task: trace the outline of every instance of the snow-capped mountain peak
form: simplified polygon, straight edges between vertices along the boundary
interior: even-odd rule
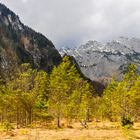
[[[60,55],[64,55],[64,53],[69,55],[74,56],[81,69],[81,70],[86,76],[92,80],[95,80],[100,81],[107,78],[107,79],[110,78],[115,75],[118,77],[121,77],[121,75],[126,66],[130,63],[134,63],[138,65],[140,64],[140,39],[136,38],[132,38],[120,37],[115,40],[112,41],[105,44],[101,43],[97,41],[89,41],[85,44],[78,47],[74,49],[61,49],[58,51],[62,54]]]

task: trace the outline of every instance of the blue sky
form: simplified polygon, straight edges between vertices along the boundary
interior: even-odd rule
[[[120,36],[132,37],[136,37],[140,38],[140,0],[0,0],[3,3],[17,14],[20,18],[23,23],[31,27],[37,31],[42,33],[54,43],[56,47],[62,47],[67,46],[71,47],[78,46],[81,44],[85,43],[89,40],[97,40],[103,42],[107,42]]]

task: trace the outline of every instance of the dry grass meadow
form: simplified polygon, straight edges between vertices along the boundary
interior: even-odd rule
[[[1,129],[0,134],[0,140],[135,140],[140,139],[140,123],[135,123],[135,126],[130,130],[122,129],[118,123],[112,123],[108,122],[104,123],[98,123],[92,122],[88,124],[88,128],[82,128],[80,124],[79,123],[75,123],[73,126],[73,128],[68,128],[64,126],[60,129],[52,128],[54,127],[49,128],[43,127],[33,128],[17,129],[7,132],[6,132]]]

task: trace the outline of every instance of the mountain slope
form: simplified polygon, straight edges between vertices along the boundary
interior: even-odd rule
[[[108,83],[111,79],[112,76],[115,76],[119,78],[121,77],[124,71],[129,63],[134,63],[138,65],[139,68],[140,62],[140,39],[134,38],[128,39],[130,38],[121,37],[117,39],[105,44],[95,41],[90,41],[84,45],[81,45],[81,46],[74,49],[66,48],[61,48],[59,51],[61,55],[67,54],[72,56],[75,57],[76,60],[79,65],[81,70],[84,74],[84,75],[92,80],[94,80],[106,83],[107,82]]]
[[[26,26],[20,21],[18,16],[16,15],[10,10],[5,6],[2,4],[0,4],[0,64],[1,74],[4,70],[5,73],[5,71],[17,66],[22,63],[29,63],[33,66],[31,67],[47,70],[45,71],[50,71],[51,69],[54,65],[58,65],[61,59],[61,57],[57,50],[55,48],[52,42],[46,38],[46,37],[41,34],[36,32],[30,28]]]

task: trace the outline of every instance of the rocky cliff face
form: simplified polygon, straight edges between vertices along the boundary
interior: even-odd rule
[[[4,5],[0,4],[0,66],[1,72],[7,70],[8,70],[12,67],[18,66],[19,64],[24,63],[29,63],[35,68],[43,69],[47,71],[50,71],[53,66],[59,64],[61,57],[57,50],[55,48],[52,42],[46,38],[46,37],[41,34],[36,32],[30,28],[26,26],[20,21],[18,16],[16,15]]]
[[[78,47],[73,49],[67,48],[62,48],[59,50],[61,54],[62,55],[66,54],[71,55],[75,58],[80,67],[81,71],[85,74],[85,76],[91,79],[92,80],[94,80],[102,82],[102,81],[105,83],[110,81],[112,76],[116,76],[116,77],[120,78],[125,70],[128,64],[133,63],[137,64],[137,65],[139,69],[140,61],[140,39],[136,38],[131,38],[131,39],[123,37],[121,37],[117,39],[105,44],[95,41],[90,41],[87,43]]]

